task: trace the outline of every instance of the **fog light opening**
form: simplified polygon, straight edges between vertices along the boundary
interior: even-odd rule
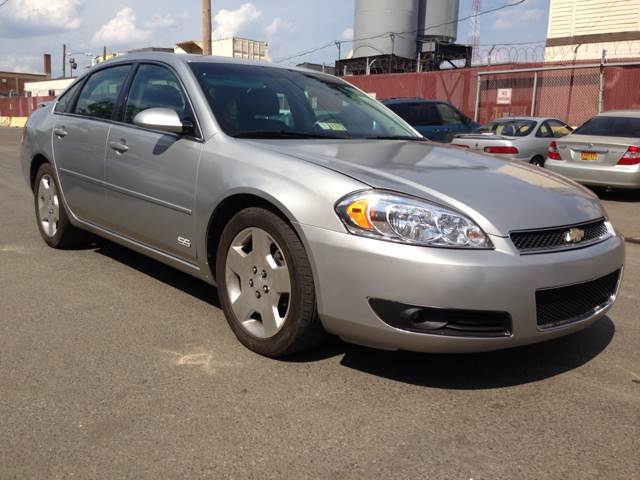
[[[439,315],[433,315],[433,313],[421,308],[410,308],[403,311],[402,316],[410,322],[417,329],[430,331],[445,328],[449,322],[441,318],[437,318]]]

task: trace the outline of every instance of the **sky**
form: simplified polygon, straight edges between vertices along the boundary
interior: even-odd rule
[[[62,43],[66,44],[81,68],[90,62],[90,55],[99,55],[105,45],[109,52],[149,46],[172,47],[178,41],[196,39],[201,37],[200,0],[8,0],[0,9],[0,71],[42,72],[42,53],[51,53],[53,57],[53,76],[61,75]],[[256,0],[250,1],[212,0],[214,38],[235,35],[269,42],[270,59],[279,61],[301,52],[325,45],[334,40],[349,41],[353,36],[354,0]],[[494,44],[507,44],[545,41],[549,0],[526,0],[519,5],[482,16],[480,25],[482,50],[484,57]],[[521,61],[541,52],[541,43],[525,45],[497,45],[494,49],[494,59]],[[294,58],[283,62],[293,64],[306,61],[331,64],[336,60],[338,51],[335,45],[307,55]],[[482,11],[511,3],[517,0],[482,0]],[[458,38],[459,43],[468,43],[469,21],[459,23]],[[470,14],[472,0],[460,0],[460,18]],[[341,47],[343,55],[351,48],[348,42]]]

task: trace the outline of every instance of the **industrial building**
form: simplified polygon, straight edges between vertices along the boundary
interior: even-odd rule
[[[28,82],[24,84],[24,95],[28,97],[35,97],[58,96],[77,78],[74,77],[69,77],[65,78],[61,78]]]
[[[6,71],[0,71],[0,97],[11,97],[24,95],[25,90],[25,84],[29,82],[41,80],[47,80],[51,78],[51,55],[46,53],[43,57],[43,65],[44,73],[29,73]],[[0,70],[2,67],[0,64]]]
[[[355,75],[381,73],[398,73],[414,71],[439,70],[444,62],[449,67],[470,66],[472,51],[471,46],[456,44],[459,8],[459,0],[396,0],[392,2],[385,0],[356,0],[354,22],[354,46],[349,58],[337,61],[338,74],[346,74]]]
[[[335,74],[335,67],[323,64],[314,63],[308,62],[304,62],[296,65],[298,67],[307,69],[312,70],[323,73],[327,73],[333,75]]]
[[[640,0],[618,0],[614,1],[592,0],[550,0],[547,40],[545,48],[545,61],[564,61],[597,60],[601,59],[604,51],[607,59],[631,58],[640,56]]]
[[[267,42],[237,37],[228,37],[230,38],[217,39],[212,41],[212,55],[217,56],[246,59],[268,61],[268,46]],[[203,54],[203,42],[200,40],[190,40],[177,43],[174,49],[175,53]]]

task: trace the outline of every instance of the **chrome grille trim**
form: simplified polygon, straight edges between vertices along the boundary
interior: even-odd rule
[[[599,243],[610,238],[614,235],[613,229],[606,219],[602,218],[596,220],[563,226],[539,229],[521,230],[510,232],[510,239],[520,254],[527,254],[546,253],[577,249],[582,248]],[[582,230],[584,237],[581,241],[570,242],[565,239],[566,234],[573,229],[577,229]]]

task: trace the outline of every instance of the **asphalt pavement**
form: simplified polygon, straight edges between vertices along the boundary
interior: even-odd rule
[[[19,130],[0,129],[0,479],[108,478],[113,479],[233,478],[237,479],[304,478],[455,479],[640,479],[640,245],[628,244],[624,284],[618,302],[608,317],[577,334],[540,345],[478,355],[437,355],[379,351],[353,346],[334,338],[310,353],[279,361],[256,356],[235,340],[219,308],[214,288],[110,242],[100,240],[86,249],[63,251],[49,249],[40,238],[34,218],[32,197],[21,177],[17,154]],[[618,193],[605,199],[609,214],[634,228],[640,212],[640,195]]]

